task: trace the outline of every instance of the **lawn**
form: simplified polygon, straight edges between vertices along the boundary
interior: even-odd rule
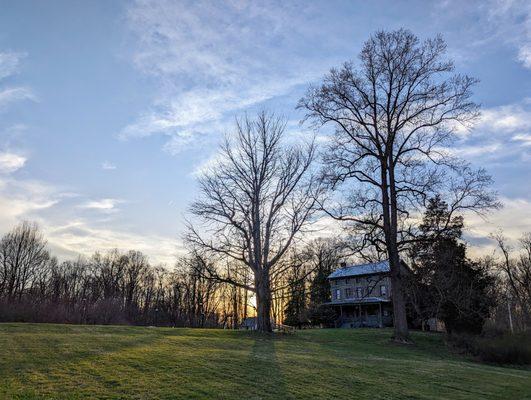
[[[239,331],[105,326],[89,326],[34,324],[0,324],[0,398],[5,399],[291,399],[299,398],[409,399],[531,399],[531,370],[484,365],[464,359],[447,351],[440,335],[414,333],[416,345],[404,347],[389,343],[390,330],[308,330],[273,338],[268,336]]]

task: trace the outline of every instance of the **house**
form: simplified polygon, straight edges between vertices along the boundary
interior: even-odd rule
[[[336,322],[336,327],[376,327],[393,326],[392,309],[390,269],[388,260],[379,262],[347,266],[345,264],[328,276],[331,288],[331,301],[327,305],[334,307],[339,317]]]

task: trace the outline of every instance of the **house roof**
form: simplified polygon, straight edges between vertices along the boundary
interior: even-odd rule
[[[343,267],[338,269],[328,276],[329,279],[333,279],[364,275],[367,275],[379,273],[386,273],[390,272],[389,262],[386,260],[378,262],[354,265]]]

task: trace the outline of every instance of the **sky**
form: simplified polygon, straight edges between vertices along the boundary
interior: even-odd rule
[[[299,124],[302,114],[294,108],[310,84],[318,82],[331,68],[356,58],[364,41],[377,30],[410,29],[422,39],[442,34],[458,71],[481,79],[474,92],[474,100],[482,105],[482,116],[472,131],[458,139],[454,151],[477,167],[486,167],[505,207],[485,220],[474,215],[466,216],[468,241],[476,255],[492,252],[492,241],[487,237],[501,227],[512,241],[531,228],[531,2],[527,1],[277,1],[178,1],[156,0],[122,1],[52,1],[0,0],[0,235],[5,233],[22,220],[36,221],[46,235],[50,247],[61,259],[113,248],[142,250],[155,262],[171,265],[183,250],[182,237],[187,207],[197,196],[196,176],[216,158],[217,148],[224,134],[230,132],[236,117],[266,109],[285,116],[291,132],[311,136],[310,128]]]

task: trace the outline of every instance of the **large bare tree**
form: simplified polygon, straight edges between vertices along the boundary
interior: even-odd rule
[[[420,208],[436,193],[443,193],[450,207],[449,220],[455,212],[466,209],[483,210],[495,205],[494,196],[485,191],[491,180],[484,170],[474,170],[465,163],[455,159],[449,150],[457,129],[469,127],[478,115],[478,107],[471,99],[471,90],[477,80],[468,76],[455,74],[452,62],[445,57],[446,46],[442,38],[438,37],[421,42],[414,34],[404,29],[391,32],[376,32],[365,44],[359,56],[359,63],[347,62],[338,69],[332,69],[320,86],[310,88],[306,96],[299,102],[299,107],[307,111],[307,117],[317,126],[329,124],[335,128],[335,134],[325,156],[325,176],[331,187],[344,194],[331,205],[324,207],[332,217],[350,222],[357,231],[362,233],[360,242],[387,253],[390,262],[393,291],[394,325],[394,340],[409,342],[402,282],[403,271],[400,267],[400,251],[414,240],[414,222]]]
[[[285,142],[285,123],[282,118],[263,112],[253,118],[246,117],[237,121],[234,135],[227,137],[221,149],[221,160],[199,178],[200,198],[191,205],[191,212],[199,221],[189,226],[188,241],[201,250],[216,255],[225,263],[243,266],[252,272],[255,281],[247,285],[241,278],[237,268],[222,268],[209,271],[211,277],[220,281],[233,284],[254,292],[256,296],[257,328],[261,331],[271,331],[272,279],[279,268],[284,268],[283,260],[299,234],[310,221],[316,209],[316,200],[319,196],[320,184],[312,173],[312,163],[316,154],[313,142],[287,146]]]

